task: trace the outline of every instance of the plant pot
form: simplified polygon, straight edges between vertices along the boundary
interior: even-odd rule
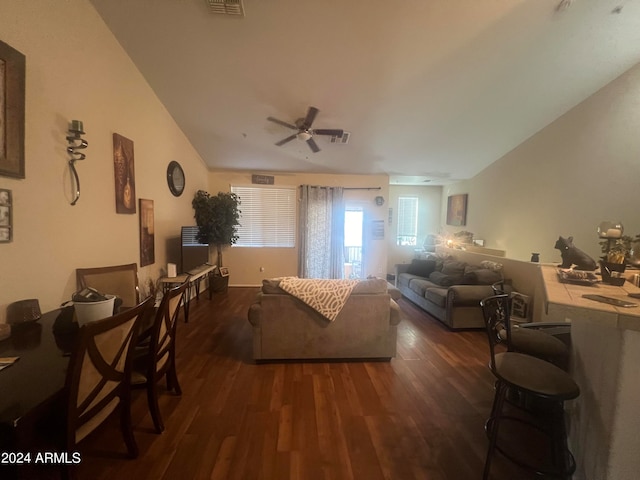
[[[212,292],[223,293],[227,292],[228,288],[229,276],[211,276],[210,279],[210,288]]]
[[[618,282],[621,286],[624,282],[624,278],[620,275],[625,271],[626,265],[623,263],[612,263],[601,260],[600,262],[602,279],[603,282],[606,283],[617,285]],[[612,281],[617,282],[612,284]],[[622,280],[620,283],[620,279]]]

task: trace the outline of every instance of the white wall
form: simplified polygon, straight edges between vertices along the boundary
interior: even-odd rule
[[[467,227],[443,227],[448,231],[465,229],[486,240],[485,246],[507,250],[507,257],[529,261],[532,252],[540,252],[541,262],[560,262],[560,254],[553,246],[559,235],[573,236],[575,245],[596,259],[601,255],[596,228],[602,220],[622,221],[626,233],[633,237],[640,232],[639,197],[640,175],[640,65],[637,65],[490,166],[471,180],[443,188],[442,223],[445,224],[447,195],[469,193]],[[514,112],[514,116],[526,115],[526,112]]]
[[[251,185],[251,173],[269,174],[275,176],[275,186],[298,186],[303,184],[360,188],[380,188],[380,190],[357,190],[345,191],[345,200],[362,205],[364,214],[364,241],[366,248],[364,261],[365,267],[364,275],[385,276],[387,261],[387,239],[390,235],[387,221],[389,190],[388,175],[341,175],[286,173],[217,171],[209,174],[209,192],[213,195],[221,191],[229,191],[232,184],[241,185]],[[263,279],[280,276],[294,276],[298,274],[298,246],[294,248],[252,248],[234,247],[226,248],[223,252],[224,265],[230,268],[230,285],[259,285]],[[385,240],[373,240],[372,235],[372,222],[384,219],[385,229]],[[376,196],[384,196],[386,205],[377,206],[374,200]],[[265,271],[260,271],[261,266]]]
[[[134,141],[137,198],[154,199],[155,217],[155,263],[140,270],[141,282],[159,277],[167,262],[167,242],[180,234],[180,225],[189,224],[193,216],[191,201],[195,190],[207,187],[206,169],[203,162],[87,0],[33,0],[28,2],[0,1],[0,39],[26,55],[26,179],[0,178],[0,187],[13,190],[13,243],[0,244],[0,323],[5,320],[6,306],[13,301],[38,297],[42,311],[54,309],[70,297],[75,288],[75,268],[140,262],[138,215],[115,214],[112,133],[117,132]],[[85,151],[87,159],[76,164],[83,190],[76,206],[70,206],[71,194],[65,136],[71,119],[83,120],[89,146]],[[186,192],[179,198],[171,196],[166,181],[166,169],[170,160],[180,161],[186,173]]]

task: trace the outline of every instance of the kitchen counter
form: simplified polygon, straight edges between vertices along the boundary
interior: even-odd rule
[[[581,394],[576,400],[567,403],[569,446],[576,459],[577,467],[573,480],[617,480],[636,479],[640,466],[640,411],[640,300],[628,297],[627,293],[640,293],[640,289],[627,281],[622,287],[616,287],[599,282],[592,285],[561,283],[555,266],[540,266],[544,287],[544,311],[541,321],[571,321],[572,343],[571,373],[581,389]],[[619,307],[582,298],[582,294],[597,294],[632,302],[639,306],[630,308]]]

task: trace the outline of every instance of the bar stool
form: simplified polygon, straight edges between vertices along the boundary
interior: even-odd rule
[[[503,335],[507,335],[507,345],[510,337],[509,318],[509,294],[502,294],[485,298],[480,302],[483,312],[490,350],[490,369],[496,378],[495,395],[490,416],[485,426],[489,439],[489,443],[484,470],[483,479],[488,480],[492,459],[496,450],[518,465],[539,475],[546,475],[558,478],[568,478],[575,470],[575,461],[566,444],[566,433],[564,425],[564,401],[573,399],[579,396],[579,387],[564,370],[546,361],[526,354],[510,351],[496,353],[496,346],[503,341]],[[551,446],[552,457],[550,467],[532,465],[520,457],[502,448],[498,442],[500,424],[505,420],[517,422],[533,428],[546,434]],[[509,392],[536,399],[548,406],[543,413],[550,421],[548,426],[522,416],[506,415],[503,410]]]
[[[522,326],[511,325],[509,336],[504,329],[500,331],[500,337],[503,342],[506,342],[508,350],[533,356],[550,362],[564,370],[568,370],[569,348],[562,340],[538,328],[548,328],[553,327],[555,330],[560,329],[570,330],[570,324],[566,323],[562,325],[555,323],[551,324],[547,323],[541,323],[537,325],[533,324],[529,324]],[[503,281],[492,284],[492,289],[496,295],[507,294]]]

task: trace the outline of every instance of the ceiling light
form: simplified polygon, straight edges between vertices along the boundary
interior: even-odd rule
[[[300,140],[305,141],[309,140],[312,136],[309,132],[305,131],[302,131],[297,134],[297,138]]]

